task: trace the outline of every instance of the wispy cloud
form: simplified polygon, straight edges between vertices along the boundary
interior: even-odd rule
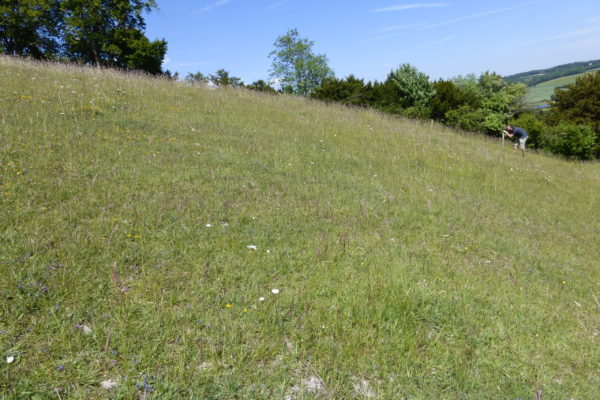
[[[271,10],[281,6],[291,1],[292,0],[282,0],[280,1],[275,3],[271,5],[266,7],[258,12],[257,15],[265,13]]]
[[[414,3],[412,4],[398,5],[381,8],[375,9],[374,8],[373,12],[382,12],[401,11],[413,9],[425,8],[444,7],[448,5],[444,3]]]
[[[436,41],[421,46],[421,48],[426,48],[438,45],[454,39],[458,36],[457,35],[453,35],[451,36],[445,37]]]
[[[396,33],[391,33],[379,36],[359,42],[361,44],[373,42],[392,38],[397,37],[405,36],[408,34],[405,32],[396,32],[401,31],[408,29],[421,27],[427,24],[423,23],[417,24],[410,24],[393,26],[373,31],[373,33],[395,32]]]
[[[405,32],[398,32],[390,34],[376,37],[362,41],[358,42],[358,44],[370,43],[372,42],[398,37],[406,36],[408,34]]]
[[[416,24],[412,24],[400,25],[388,27],[374,31],[372,32],[375,33],[380,33],[394,31],[408,29],[413,28],[417,28],[427,25],[424,23],[420,23]]]
[[[216,2],[211,5],[205,7],[201,9],[194,11],[194,13],[202,13],[207,12],[213,9],[227,4],[231,2],[233,0],[217,0]]]
[[[569,38],[579,36],[584,36],[589,35],[596,32],[600,32],[600,27],[593,27],[591,28],[582,29],[574,31],[566,32],[556,35],[550,37],[546,37],[542,39],[533,40],[525,42],[520,42],[514,45],[505,47],[500,49],[500,51],[505,51],[512,50],[516,48],[534,45],[540,44],[546,42]]]
[[[492,10],[478,13],[445,21],[439,23],[431,24],[425,26],[420,29],[423,30],[435,28],[468,20],[509,11],[525,7],[536,3],[532,2],[530,3],[526,3],[514,6],[497,9]]]

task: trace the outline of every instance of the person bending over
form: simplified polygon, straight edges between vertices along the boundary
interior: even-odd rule
[[[503,131],[510,139],[515,138],[514,147],[515,151],[518,147],[522,151],[522,155],[525,156],[525,144],[528,138],[528,133],[524,129],[519,127],[513,126],[509,124]]]

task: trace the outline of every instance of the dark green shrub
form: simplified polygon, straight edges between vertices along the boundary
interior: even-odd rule
[[[546,129],[540,137],[541,147],[549,150],[554,153],[562,155],[568,158],[575,158],[585,160],[593,158],[596,142],[596,134],[590,127],[567,122],[562,122],[554,127]]]

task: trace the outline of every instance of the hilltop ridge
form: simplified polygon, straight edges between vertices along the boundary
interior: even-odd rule
[[[591,60],[589,61],[575,62],[556,66],[548,68],[529,71],[511,75],[504,77],[507,82],[519,82],[529,86],[534,86],[544,82],[563,77],[573,75],[600,68],[600,60]]]

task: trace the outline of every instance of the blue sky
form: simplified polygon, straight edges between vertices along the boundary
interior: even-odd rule
[[[314,41],[313,52],[327,56],[329,65],[340,79],[352,74],[366,80],[384,80],[389,72],[404,63],[410,63],[434,79],[491,71],[505,75],[572,62],[600,59],[600,0],[538,0],[526,1],[406,0],[157,0],[159,8],[146,16],[146,34],[150,40],[164,38],[168,43],[167,57],[163,67],[184,77],[189,73],[211,74],[222,67],[248,84],[260,79],[268,80],[272,61],[269,57],[275,39],[295,27],[302,37]]]

